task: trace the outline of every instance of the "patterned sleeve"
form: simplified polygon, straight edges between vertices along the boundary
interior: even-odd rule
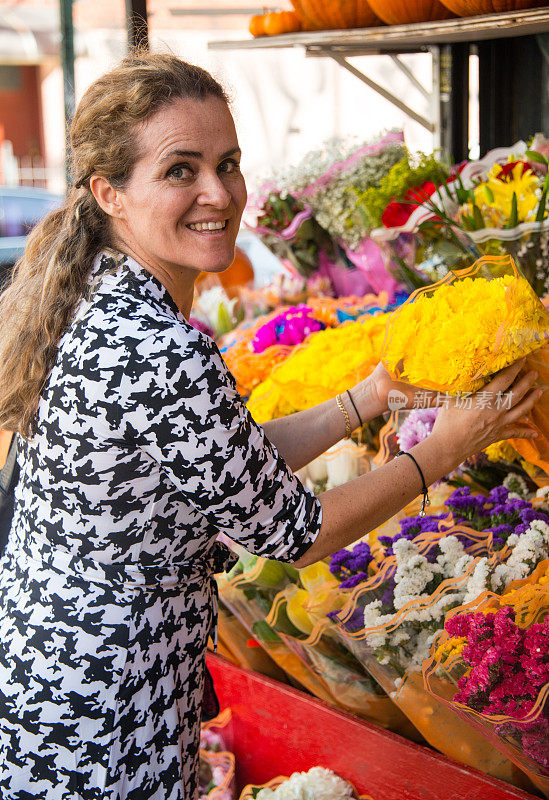
[[[265,436],[262,428],[253,421],[237,391],[234,379],[228,371],[215,343],[205,336],[182,326],[173,326],[147,337],[133,350],[120,385],[121,427],[124,437],[131,440],[159,463],[190,504],[207,518],[208,522],[253,553],[289,561],[298,560],[316,539],[321,525],[321,503],[301,483]]]

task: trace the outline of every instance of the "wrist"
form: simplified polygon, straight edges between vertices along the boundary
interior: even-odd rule
[[[351,390],[353,398],[362,419],[364,423],[371,420],[387,411],[387,403],[380,398],[375,382],[371,376],[370,376],[354,386]]]
[[[411,448],[411,452],[418,460],[422,466],[423,471],[427,485],[430,485],[453,471],[464,459],[456,452],[455,445],[451,442],[447,442],[445,437],[441,436],[436,432],[434,432],[424,440]]]

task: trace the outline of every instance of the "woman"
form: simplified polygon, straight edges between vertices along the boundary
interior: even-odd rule
[[[215,618],[214,572],[222,567],[216,538],[221,531],[254,552],[305,566],[354,541],[416,497],[421,486],[419,471],[410,458],[400,458],[373,473],[314,498],[292,474],[359,424],[385,411],[392,382],[382,367],[352,391],[356,412],[348,396],[260,428],[250,419],[214,343],[188,325],[194,281],[201,270],[215,274],[230,265],[246,194],[236,133],[224,92],[210,75],[169,55],[132,55],[90,87],[79,105],[72,128],[75,184],[64,207],[51,215],[33,232],[13,283],[0,302],[0,428],[17,430],[23,438],[15,515],[1,575],[0,652],[0,786],[2,798],[108,798],[112,800],[194,800],[206,640]],[[442,409],[432,435],[412,450],[428,484],[441,477],[469,455],[504,437],[532,434],[519,420],[534,404],[533,375],[522,375],[518,364],[497,375],[487,389],[504,392],[513,384],[513,407],[510,411]]]

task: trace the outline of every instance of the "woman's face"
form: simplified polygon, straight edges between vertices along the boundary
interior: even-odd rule
[[[138,127],[136,143],[140,156],[125,187],[119,192],[120,212],[114,220],[114,233],[144,265],[177,273],[191,271],[193,279],[199,271],[220,272],[233,262],[235,242],[247,197],[245,183],[239,167],[240,151],[233,119],[226,103],[219,98],[210,97],[204,100],[179,99],[161,109],[149,120]]]

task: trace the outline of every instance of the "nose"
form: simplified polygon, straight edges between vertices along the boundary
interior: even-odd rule
[[[212,206],[221,210],[227,208],[231,200],[231,195],[224,184],[221,178],[217,172],[209,172],[203,176],[197,201],[198,205],[207,205]]]

